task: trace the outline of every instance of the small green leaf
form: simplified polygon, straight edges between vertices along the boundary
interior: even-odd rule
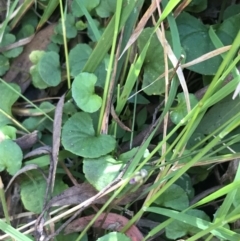
[[[167,226],[166,227],[166,234],[167,238],[174,240],[178,239],[181,237],[188,235],[192,236],[193,235],[200,231],[200,229],[192,225],[185,222],[175,221],[174,221]],[[209,217],[202,211],[200,210],[195,210],[194,209],[186,211],[186,214],[202,219],[208,221],[210,221]]]
[[[86,44],[78,44],[70,51],[69,56],[69,61],[71,74],[74,78],[75,77],[80,73],[88,59],[92,52],[92,49]]]
[[[79,17],[83,16],[83,14],[80,7],[79,8],[79,4],[80,4],[84,5],[88,12],[89,12],[98,6],[98,5],[100,1],[101,0],[90,0],[92,1],[84,0],[73,0],[72,5],[72,11],[74,15],[74,16]]]
[[[46,119],[44,117],[38,116],[34,116],[36,117],[30,117],[24,120],[22,124],[24,127],[30,131],[38,130],[40,131],[44,130],[44,123]]]
[[[159,76],[160,74],[164,73],[164,58],[163,49],[156,35],[154,35],[151,40],[144,62],[143,68],[144,68],[143,82],[142,89],[143,87],[145,93],[149,95],[158,95],[165,92],[165,85],[164,81],[161,80],[155,81]],[[149,37],[151,34],[153,30],[153,28],[147,28],[142,31],[142,32],[138,39],[138,46],[141,51],[149,39]]]
[[[115,13],[116,9],[116,1],[108,0],[101,0],[100,4],[97,6],[96,11],[99,16],[99,17],[104,18],[110,17],[111,16]]]
[[[83,170],[85,174],[86,179],[99,191],[106,187],[112,181],[116,178],[119,173],[119,171],[123,166],[123,164],[115,160],[112,156],[109,155],[94,159],[85,158],[83,162]]]
[[[124,241],[131,241],[131,239],[124,234],[119,232],[111,232],[107,234],[106,234],[100,238],[97,239],[97,241],[121,241],[119,240]]]
[[[21,199],[26,209],[34,213],[41,213],[43,207],[45,192],[46,194],[46,182],[42,175],[35,171],[32,171],[27,173],[27,177],[23,179],[20,185],[21,189]],[[53,195],[57,195],[62,192],[67,188],[67,186],[58,176],[55,181],[55,183]]]
[[[14,48],[10,50],[3,52],[3,55],[8,58],[14,58],[18,56],[23,51],[23,47],[18,47]],[[13,43],[16,41],[16,37],[12,34],[11,34],[8,33],[3,35],[2,42],[0,43],[0,47],[3,47]]]
[[[75,19],[73,15],[69,14],[67,14],[65,20],[66,37],[69,39],[74,38],[77,36],[77,29],[75,25]],[[62,28],[62,19],[58,25],[57,25],[55,29],[57,34],[63,35]]]
[[[21,39],[26,38],[34,34],[35,30],[33,26],[29,24],[26,24],[25,26],[24,24],[17,36],[18,39]]]
[[[50,51],[51,52],[46,52],[39,61],[38,64],[37,63],[39,73],[43,81],[49,86],[57,86],[61,81],[61,76],[60,65],[59,56],[56,52]]]
[[[189,202],[188,197],[185,191],[179,186],[175,184],[172,184],[160,197],[155,200],[155,203],[161,206],[168,207],[177,210],[182,210],[186,209],[189,205]]]
[[[2,133],[5,137],[5,139],[12,139],[12,140],[16,139],[16,131],[17,131],[15,127],[6,125],[7,126],[4,126],[0,127],[0,133]]]
[[[187,114],[188,113],[185,99],[184,94],[185,93],[179,93],[177,96],[178,105],[175,107],[173,111],[171,111],[170,116],[171,119],[174,124],[179,124],[181,121]],[[193,94],[189,94],[190,103],[191,107],[192,108],[197,105],[198,101],[195,95]]]
[[[19,94],[16,93],[12,91],[9,87],[2,83],[0,83],[0,88],[1,92],[0,97],[0,109],[1,109],[9,115],[12,116],[12,114],[11,110],[12,106],[19,97],[20,92],[20,88],[18,85],[10,83],[9,85],[16,90]],[[1,126],[12,123],[13,122],[2,113],[0,111],[0,126]]]
[[[32,77],[32,82],[34,86],[35,87],[39,89],[46,89],[48,86],[42,79],[40,75],[38,70],[37,65],[33,65],[32,67],[31,65],[30,72],[30,73]]]
[[[187,173],[185,173],[174,183],[176,184],[182,188],[186,193],[188,196],[190,200],[194,197],[195,191],[193,187],[192,181],[190,177]]]
[[[111,136],[107,135],[102,135],[96,136],[91,117],[86,113],[81,112],[75,114],[64,124],[62,134],[62,143],[65,149],[77,155],[87,158],[96,158],[107,154],[112,151],[115,147],[116,143],[115,139]]]
[[[101,97],[100,97],[94,93],[94,88],[97,81],[97,77],[93,74],[85,73],[80,73],[74,80],[72,86],[72,95],[78,107],[82,109],[83,111],[91,113],[95,112],[101,107],[102,101]]]
[[[211,108],[204,116],[196,130],[196,132],[201,133],[205,135],[209,135],[210,134],[221,126],[234,116],[238,114],[239,113],[240,103],[238,98],[237,98],[233,100],[232,98],[232,94],[223,99]]]
[[[4,75],[8,70],[10,66],[8,58],[3,55],[0,54],[0,76]]]
[[[176,20],[180,36],[181,43],[186,53],[186,62],[189,62],[209,52],[214,50],[215,48],[210,38],[208,32],[208,28],[201,21],[187,13],[183,11]],[[221,57],[218,56],[195,65],[191,66],[187,68],[195,72],[206,75],[211,75],[215,74],[218,68],[222,61]]]
[[[30,61],[34,64],[37,65],[38,63],[45,53],[45,51],[35,50],[31,52],[29,56]]]
[[[13,175],[21,168],[23,156],[22,152],[19,146],[13,141],[9,139],[6,139],[1,142],[0,143],[0,171],[3,171],[5,168],[9,174],[12,175]]]

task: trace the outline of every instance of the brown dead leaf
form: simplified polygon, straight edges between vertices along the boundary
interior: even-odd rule
[[[37,50],[45,50],[47,46],[50,42],[50,38],[54,32],[54,28],[56,24],[52,24],[37,33],[33,39],[24,49],[23,53],[16,58],[13,61],[9,70],[3,78],[6,82],[19,84],[18,85],[21,87],[21,91],[24,92],[29,85],[31,80],[30,79],[29,70],[32,65],[31,61],[29,60],[29,56],[32,51]]]
[[[38,131],[33,131],[32,133],[28,134],[25,135],[21,137],[16,139],[15,142],[19,145],[22,150],[25,150],[31,148],[38,140],[38,135],[37,137]]]
[[[49,177],[51,180],[51,191],[53,192],[54,185],[55,179],[56,170],[58,161],[58,157],[60,144],[61,128],[62,122],[62,115],[64,103],[65,93],[59,100],[55,110],[54,120],[53,127],[53,137],[52,144],[53,142],[52,153],[52,157],[50,165]],[[50,177],[51,175],[51,179]]]
[[[49,155],[52,151],[52,148],[49,146],[43,146],[41,147],[40,147],[28,153],[24,156],[24,159],[40,155],[47,154]]]
[[[81,203],[96,195],[98,192],[95,188],[88,183],[83,183],[76,186],[74,186],[67,189],[60,194],[54,197],[49,201],[48,206],[49,207],[53,206],[57,206],[72,205]],[[149,186],[151,184],[145,184],[147,185],[140,186],[136,192],[128,194],[127,196],[120,200],[116,200],[117,205],[125,205],[137,200],[144,198],[144,194],[142,197],[141,195]],[[104,196],[96,200],[92,203],[95,204],[105,204],[106,202],[109,198],[108,196]]]
[[[107,213],[102,213],[97,219],[93,225],[93,227],[97,228],[101,228],[107,230],[115,231],[119,231],[130,221],[126,218],[118,214],[112,213],[105,214]],[[94,217],[96,215],[89,215],[91,216],[82,217],[77,219],[68,225],[65,229],[65,234],[67,234],[75,232],[79,232],[83,230],[89,223]],[[133,241],[142,241],[144,237],[137,227],[133,225],[124,233]]]

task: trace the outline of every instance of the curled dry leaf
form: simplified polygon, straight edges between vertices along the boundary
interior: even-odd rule
[[[97,219],[93,225],[93,227],[97,228],[101,228],[107,230],[116,231],[120,231],[129,221],[128,219],[118,214],[112,213],[102,213]],[[77,219],[68,225],[65,229],[65,234],[67,234],[75,232],[79,232],[83,230],[94,217],[96,215],[89,215],[91,216],[82,217]],[[124,233],[133,241],[142,241],[144,237],[137,227],[133,225]]]
[[[25,150],[31,148],[38,140],[38,135],[37,137],[38,131],[34,131],[32,133],[28,134],[27,134],[21,137],[16,139],[15,142],[19,145],[22,150]]]
[[[28,153],[24,156],[24,159],[32,157],[38,156],[38,155],[51,154],[52,150],[53,149],[49,146],[43,146],[38,148],[37,148],[34,150]]]
[[[83,183],[76,186],[74,186],[67,189],[60,194],[54,197],[49,201],[48,206],[49,207],[53,206],[57,206],[72,205],[81,203],[96,195],[98,193],[96,189],[88,183]],[[146,189],[151,184],[145,184],[147,185],[140,186],[136,192],[132,193],[129,194],[120,200],[116,200],[117,205],[125,205],[137,200],[145,197],[145,195],[141,196],[141,195]],[[108,196],[104,196],[92,202],[95,204],[105,204],[106,202],[109,198]]]

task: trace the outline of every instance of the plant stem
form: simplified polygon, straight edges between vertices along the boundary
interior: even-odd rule
[[[4,186],[2,182],[1,175],[0,177],[0,197],[3,209],[4,214],[6,221],[9,225],[11,225],[10,220],[10,218],[8,212],[7,205],[5,197],[4,188]]]

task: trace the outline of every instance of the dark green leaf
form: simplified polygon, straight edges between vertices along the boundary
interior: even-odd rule
[[[9,174],[12,175],[13,175],[21,168],[23,156],[22,152],[19,146],[13,141],[9,139],[6,139],[0,142],[0,171],[3,171],[5,168]]]
[[[89,114],[81,112],[75,114],[67,121],[63,127],[62,136],[62,143],[65,149],[77,155],[87,158],[97,158],[101,156],[105,155],[112,151],[115,147],[116,143],[115,139],[111,136],[107,135],[102,135],[96,136],[93,126],[92,120]]]

